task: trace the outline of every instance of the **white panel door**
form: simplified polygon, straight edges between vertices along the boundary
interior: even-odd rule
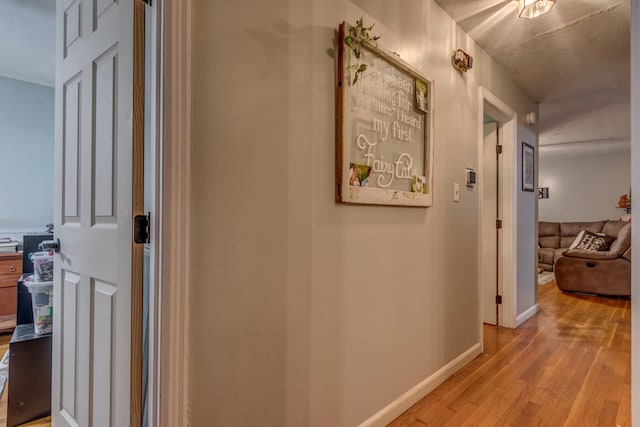
[[[134,0],[57,0],[56,63],[55,233],[61,244],[55,260],[53,351],[52,421],[54,426],[130,426],[131,399],[132,299],[132,256],[132,216],[135,203],[132,188],[134,157],[132,153],[134,104]]]
[[[496,147],[498,142],[497,123],[493,122],[484,125],[483,159],[482,184],[482,230],[481,275],[482,318],[484,323],[497,325],[496,300],[498,277],[498,251],[496,221],[498,217],[498,167]]]

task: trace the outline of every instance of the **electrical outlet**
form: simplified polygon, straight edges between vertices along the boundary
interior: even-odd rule
[[[455,202],[459,202],[460,196],[460,187],[458,183],[454,183],[453,190],[453,201]]]

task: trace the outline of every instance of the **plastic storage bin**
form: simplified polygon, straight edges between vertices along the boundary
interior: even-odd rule
[[[53,254],[49,252],[36,252],[32,254],[31,253],[30,258],[33,263],[33,270],[35,277],[35,281],[42,282],[53,281]]]
[[[35,333],[39,335],[51,333],[53,324],[53,281],[35,281],[35,274],[26,277],[23,282],[25,286],[31,294]]]

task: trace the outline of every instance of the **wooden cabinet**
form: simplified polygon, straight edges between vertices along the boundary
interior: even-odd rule
[[[0,253],[0,332],[12,331],[15,326],[15,322],[17,299],[17,282],[22,274],[22,254],[18,253]]]
[[[21,324],[16,327],[10,343],[8,390],[6,412],[7,427],[21,426],[29,421],[29,425],[50,426],[50,424],[30,423],[30,421],[37,420],[50,415],[51,411],[52,363],[52,334],[39,335],[35,334],[34,324]]]

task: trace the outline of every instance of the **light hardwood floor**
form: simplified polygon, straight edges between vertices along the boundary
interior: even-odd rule
[[[485,352],[389,425],[393,427],[454,426],[556,426],[605,427],[630,426],[630,348],[631,344],[630,305],[629,300],[562,294],[553,282],[539,287],[539,313],[516,330],[485,326]],[[0,401],[0,427],[6,426],[6,386]],[[0,358],[8,346],[10,335],[0,335]],[[50,427],[50,417],[24,426],[35,427]]]
[[[630,302],[626,299],[605,298],[563,293],[552,282],[539,287],[539,303],[541,311],[516,330],[512,330],[484,325],[485,352],[390,424],[391,427],[454,426],[547,426],[614,427],[631,425],[630,387],[631,375],[631,349]]]
[[[7,422],[6,418],[7,414],[7,399],[8,381],[0,398],[0,427],[6,427]],[[9,343],[11,339],[11,333],[0,335],[0,359],[4,354],[9,348]],[[46,418],[21,425],[20,427],[51,427],[51,421],[50,417],[46,417]]]

